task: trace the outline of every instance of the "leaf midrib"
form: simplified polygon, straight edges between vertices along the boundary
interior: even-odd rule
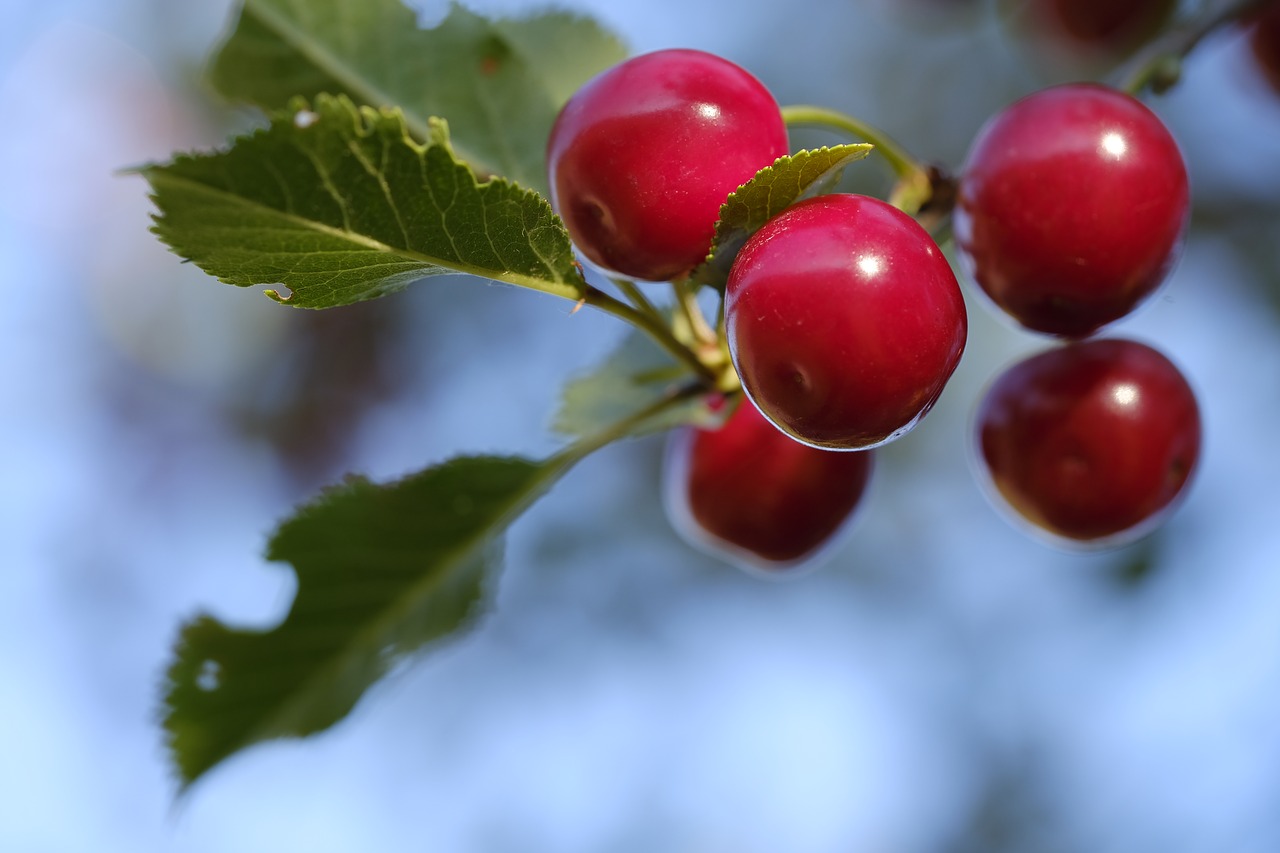
[[[495,539],[493,531],[505,531],[526,508],[577,461],[578,456],[561,454],[541,463],[539,472],[494,515],[494,520],[447,552],[439,562],[437,571],[424,573],[419,581],[409,584],[406,594],[395,598],[380,618],[375,619],[354,633],[305,678],[291,696],[278,703],[273,703],[274,713],[261,715],[263,720],[296,719],[295,713],[300,702],[308,704],[317,683],[331,682],[333,673],[343,665],[350,649],[365,646],[388,625],[393,625],[450,578],[456,570],[470,560],[480,558],[480,550]],[[242,737],[214,765],[247,745],[264,740],[271,736],[272,727],[264,722],[254,726]]]
[[[422,264],[529,288],[570,299],[577,298],[560,292],[554,286],[568,288],[580,293],[582,288],[562,278],[537,278],[515,273],[481,268],[462,262],[454,262],[432,257],[411,249],[395,247],[356,232],[339,229],[289,211],[283,211],[231,191],[190,178],[164,171],[152,172],[152,181],[162,180],[222,197],[237,205],[250,208],[285,220],[308,230],[356,243],[372,251],[399,256]]]
[[[298,51],[353,93],[359,93],[362,100],[376,106],[400,106],[409,130],[420,140],[430,139],[429,121],[369,81],[352,66],[324,47],[318,40],[308,41],[305,33],[294,27],[288,19],[255,0],[246,0],[245,11],[254,14],[264,26],[275,31],[282,40]],[[499,173],[493,164],[487,163],[464,145],[453,141],[452,146],[459,158],[471,164],[476,171],[493,174]]]

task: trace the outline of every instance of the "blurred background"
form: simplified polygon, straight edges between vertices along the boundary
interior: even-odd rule
[[[1112,330],[1156,345],[1182,367],[1201,397],[1207,441],[1192,495],[1157,536],[1114,553],[1067,555],[1028,538],[989,508],[968,468],[968,419],[985,383],[1007,362],[1046,346],[973,302],[968,353],[938,407],[912,435],[886,449],[857,527],[820,569],[792,582],[764,582],[692,551],[670,532],[659,501],[661,437],[611,447],[585,462],[513,528],[494,608],[475,631],[428,654],[377,686],[342,725],[312,740],[264,744],[229,760],[178,801],[157,720],[160,682],[179,623],[201,610],[246,627],[279,620],[293,595],[292,572],[259,556],[277,519],[348,470],[391,479],[461,452],[548,453],[559,385],[605,356],[626,328],[546,296],[459,278],[433,279],[387,300],[329,312],[299,312],[216,282],[170,254],[150,235],[145,181],[118,171],[184,149],[215,147],[257,119],[220,103],[201,83],[202,65],[232,15],[229,0],[45,0],[0,10],[0,101],[8,117],[0,145],[0,635],[0,851],[675,851],[679,853],[1010,851],[1274,851],[1280,848],[1280,395],[1280,94],[1264,85],[1238,29],[1218,33],[1191,57],[1182,85],[1151,103],[1184,145],[1197,201],[1192,232],[1179,270],[1147,307]],[[1003,0],[812,0],[808,3],[564,0],[621,33],[635,52],[682,45],[722,53],[760,76],[782,103],[826,103],[884,127],[921,157],[957,168],[980,123],[1016,97],[1056,81],[1105,73],[1104,60],[1073,58],[1009,22]],[[873,161],[848,176],[861,190],[883,192],[889,174]],[[479,12],[526,12],[530,2],[472,0]],[[443,2],[417,0],[426,21],[443,16]],[[836,142],[815,132],[797,145]]]

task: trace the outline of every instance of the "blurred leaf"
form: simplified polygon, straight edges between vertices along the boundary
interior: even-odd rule
[[[181,156],[168,164],[143,167],[140,171],[151,183],[159,212],[153,230],[170,247],[222,281],[240,286],[281,283],[293,291],[287,298],[269,290],[267,295],[297,307],[322,308],[353,303],[391,293],[422,277],[453,272],[474,274],[576,300],[586,288],[563,225],[543,197],[499,178],[482,183],[454,156],[445,123],[432,119],[425,147],[408,137],[400,111],[357,108],[346,98],[320,95],[312,108],[299,99],[267,129],[237,139],[228,151]]]
[[[592,18],[561,11],[547,11],[518,18],[495,19],[491,23],[537,79],[541,81],[557,111],[591,77],[625,60],[628,55],[628,48],[616,35],[606,30]],[[545,141],[550,129],[549,124],[546,133],[538,137],[540,164],[545,162]]]
[[[655,404],[689,382],[691,375],[688,369],[678,364],[646,335],[633,330],[621,344],[596,370],[573,381],[565,389],[552,427],[559,433],[571,436],[592,435],[634,413]],[[698,396],[670,408],[630,430],[633,435],[655,432],[688,423],[707,425],[717,423],[719,419],[707,406],[705,396]]]
[[[735,257],[748,238],[769,220],[796,202],[820,194],[837,181],[846,166],[867,156],[874,146],[866,144],[846,144],[830,147],[800,151],[793,155],[781,158],[772,165],[761,170],[748,182],[730,195],[720,209],[720,217],[708,259],[693,272],[692,281],[722,288]]]
[[[345,94],[360,105],[403,108],[410,131],[421,141],[430,138],[430,116],[446,117],[453,129],[458,155],[482,175],[500,175],[546,194],[545,144],[556,114],[566,98],[591,76],[627,57],[621,42],[590,19],[557,12],[492,22],[453,4],[446,19],[434,29],[420,29],[414,11],[397,0],[245,0],[236,26],[211,63],[210,78],[222,95],[273,111],[286,107],[296,95],[315,99],[320,93]]]
[[[501,560],[501,537],[506,528],[562,475],[577,457],[563,453],[542,464],[518,458],[476,457],[455,459],[393,484],[378,485],[357,477],[325,493],[280,525],[269,544],[267,558],[292,564],[298,576],[298,593],[289,614],[277,628],[266,632],[230,629],[209,616],[200,617],[184,626],[168,676],[165,725],[174,760],[184,787],[239,750],[266,739],[303,736],[325,729],[344,717],[369,687],[403,657],[431,641],[453,635],[473,621]]]

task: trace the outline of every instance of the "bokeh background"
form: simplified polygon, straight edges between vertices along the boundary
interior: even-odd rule
[[[762,582],[689,549],[669,531],[659,500],[661,437],[611,447],[581,465],[514,527],[493,610],[469,636],[439,647],[377,686],[342,725],[311,740],[264,744],[225,763],[178,801],[157,721],[160,680],[180,621],[202,610],[245,626],[269,626],[288,609],[293,577],[259,556],[275,521],[347,470],[390,479],[461,452],[546,453],[558,445],[548,426],[561,383],[604,357],[626,328],[550,297],[459,278],[433,279],[387,300],[330,312],[299,312],[216,282],[169,254],[149,233],[145,182],[119,169],[220,143],[256,118],[218,102],[201,83],[202,63],[230,19],[229,0],[47,0],[2,5],[0,30],[0,456],[0,850],[24,853],[183,851],[672,851],[676,853],[1010,851],[1176,851],[1258,853],[1280,849],[1280,270],[1280,98],[1256,77],[1238,31],[1220,33],[1193,55],[1181,86],[1152,102],[1184,146],[1196,196],[1195,220],[1181,267],[1154,301],[1111,331],[1154,343],[1184,368],[1201,398],[1208,440],[1193,494],[1157,536],[1118,552],[1084,555],[1055,552],[1006,523],[985,501],[968,468],[968,419],[986,381],[1008,361],[1046,346],[972,302],[970,349],[941,403],[914,434],[886,449],[857,527],[820,569],[794,582]],[[957,167],[982,120],[1021,93],[1097,70],[1063,64],[1004,25],[992,2],[811,0],[807,3],[565,0],[621,33],[635,52],[682,45],[718,52],[750,68],[786,103],[823,102],[885,127],[923,158]],[[882,192],[888,176],[874,161],[851,169],[857,188]],[[528,10],[530,2],[473,0],[480,12]],[[443,2],[418,0],[425,21],[443,16]]]

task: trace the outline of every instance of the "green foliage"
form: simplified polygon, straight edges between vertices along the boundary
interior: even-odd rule
[[[634,413],[651,407],[692,380],[688,369],[676,363],[644,333],[632,331],[598,369],[571,382],[565,389],[553,426],[557,432],[574,437],[590,436]],[[629,431],[633,435],[654,432],[689,423],[708,425],[718,422],[718,417],[708,409],[705,398],[699,396],[668,408],[636,425]]]
[[[499,175],[545,194],[544,144],[560,105],[589,77],[625,58],[627,52],[619,40],[590,20],[558,11],[505,21],[489,21],[455,5],[438,28],[420,29],[414,12],[398,0],[245,0],[235,28],[210,65],[210,79],[222,95],[276,112],[300,95],[313,100],[321,93],[344,94],[360,105],[402,108],[408,128],[419,141],[431,138],[430,118],[437,115],[450,121],[458,155],[480,175]]]
[[[487,20],[454,5],[440,26],[424,30],[401,0],[244,0],[234,28],[210,65],[210,78],[222,95],[266,109],[271,124],[215,152],[184,155],[138,169],[150,182],[158,212],[153,231],[178,254],[230,285],[283,284],[267,294],[291,306],[314,308],[341,306],[389,294],[420,278],[449,273],[471,274],[591,304],[649,328],[668,349],[635,330],[599,368],[566,388],[554,427],[576,442],[546,461],[481,456],[456,459],[384,486],[356,477],[326,492],[280,525],[269,544],[267,559],[292,565],[299,589],[287,617],[273,630],[240,630],[203,615],[185,624],[168,675],[163,716],[174,762],[184,788],[235,752],[267,739],[306,736],[342,720],[372,685],[403,657],[472,625],[498,572],[505,529],[580,458],[615,439],[692,423],[712,426],[720,418],[706,406],[707,380],[669,352],[673,340],[643,295],[630,307],[587,285],[566,230],[545,199],[544,145],[558,108],[589,76],[626,58],[622,44],[592,21],[559,12],[508,20]],[[727,200],[701,281],[719,284],[745,238],[790,203],[826,188],[870,146],[846,145],[781,158]]]
[[[453,153],[445,123],[430,119],[425,146],[410,138],[399,110],[357,108],[346,98],[320,95],[311,107],[299,99],[266,129],[239,139],[224,152],[182,156],[170,163],[140,169],[151,183],[158,211],[154,232],[178,253],[225,282],[240,286],[281,282],[293,291],[289,298],[268,294],[299,307],[322,308],[353,303],[391,293],[424,276],[453,272],[470,273],[578,300],[586,288],[563,225],[540,195],[498,178],[481,183]]]
[[[715,236],[708,259],[690,276],[694,282],[722,287],[738,251],[751,235],[769,220],[796,202],[823,193],[839,179],[846,166],[867,156],[874,146],[858,143],[801,151],[779,160],[758,172],[750,181],[731,194],[721,208]]]
[[[205,615],[185,625],[169,673],[165,722],[172,751],[184,787],[237,750],[269,738],[303,736],[326,728],[344,717],[368,687],[407,654],[432,641],[453,634],[473,621],[500,562],[501,536],[510,523],[549,488],[577,457],[563,454],[541,464],[518,458],[473,457],[456,459],[395,483],[380,486],[358,477],[325,493],[281,525],[269,543],[268,559],[291,563],[298,575],[298,594],[284,622],[268,632],[231,629]]]

